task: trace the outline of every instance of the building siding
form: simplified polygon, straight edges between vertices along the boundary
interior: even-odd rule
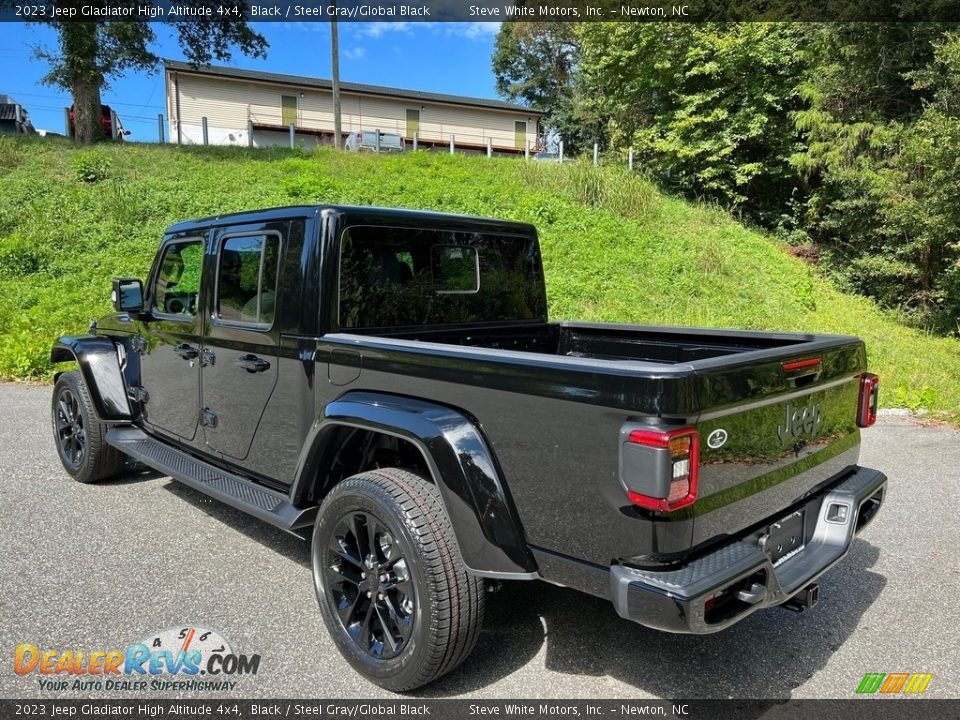
[[[177,143],[177,108],[174,75],[179,89],[180,141],[189,144],[202,143],[202,118],[207,117],[209,143],[248,145],[247,124],[251,119],[256,127],[253,144],[286,144],[290,139],[281,132],[268,132],[265,127],[282,128],[281,95],[297,97],[297,130],[333,132],[332,92],[324,90],[168,71],[166,79],[170,140]],[[453,134],[457,144],[484,148],[489,138],[495,150],[516,149],[514,122],[527,121],[526,141],[536,147],[537,116],[520,112],[359,94],[344,92],[341,96],[342,131],[346,133],[363,130],[374,130],[406,136],[406,110],[420,109],[419,139],[445,144]],[[297,138],[312,146],[317,139]]]

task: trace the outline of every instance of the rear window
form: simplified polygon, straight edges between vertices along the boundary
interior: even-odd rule
[[[342,328],[375,328],[545,319],[546,309],[538,248],[534,237],[426,229],[356,226],[345,229],[341,237],[339,296],[339,323]]]
[[[232,236],[224,239],[220,252],[217,286],[217,319],[226,323],[263,326],[268,326],[272,323],[274,314],[279,246],[279,236],[275,233]]]

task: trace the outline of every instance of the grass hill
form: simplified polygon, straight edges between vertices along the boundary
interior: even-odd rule
[[[960,404],[960,343],[904,327],[868,300],[843,293],[772,238],[740,226],[724,213],[662,195],[647,181],[617,169],[423,153],[383,156],[257,149],[112,145],[79,151],[66,141],[0,138],[0,378],[47,378],[52,372],[47,358],[52,340],[59,334],[84,332],[90,319],[109,311],[110,280],[117,275],[145,276],[165,226],[182,219],[267,206],[319,202],[399,206],[508,218],[535,223],[541,234],[552,318],[619,322],[827,332],[858,335],[866,339],[872,369],[882,376],[881,404],[954,415]]]

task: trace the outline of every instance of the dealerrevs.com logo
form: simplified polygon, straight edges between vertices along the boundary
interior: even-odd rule
[[[262,657],[258,654],[237,654],[227,639],[219,632],[196,626],[182,626],[151,633],[140,641],[122,649],[42,649],[35,644],[25,643],[17,645],[14,652],[14,672],[21,676],[35,676],[42,691],[231,691],[238,685],[237,676],[257,675]]]
[[[913,673],[899,672],[897,673],[866,673],[856,689],[856,694],[880,694],[884,695],[913,694],[923,694],[933,677],[933,673]]]

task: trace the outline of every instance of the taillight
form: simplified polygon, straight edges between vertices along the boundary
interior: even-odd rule
[[[649,449],[650,458],[638,458],[639,462],[622,463],[622,467],[628,471],[628,477],[624,478],[628,499],[638,506],[664,512],[676,510],[694,503],[696,499],[699,462],[699,443],[697,431],[692,427],[668,431],[641,429],[633,429],[628,434],[624,455],[630,456],[630,447]]]
[[[879,383],[879,377],[871,373],[863,373],[860,377],[860,384],[857,417],[857,425],[862,428],[866,428],[875,424],[877,416]]]

